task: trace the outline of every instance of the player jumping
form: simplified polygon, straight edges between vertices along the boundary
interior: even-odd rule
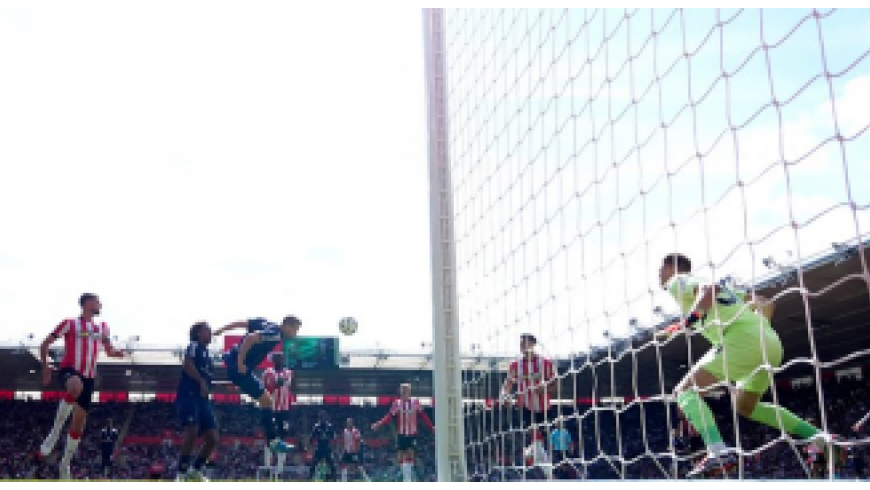
[[[397,441],[398,459],[402,472],[404,482],[414,481],[414,453],[417,437],[417,420],[418,414],[427,426],[434,432],[434,425],[425,413],[419,400],[411,398],[411,385],[403,382],[400,386],[400,398],[392,403],[390,410],[385,417],[371,426],[371,430],[376,430],[383,425],[389,422],[393,416],[398,416],[398,432]]]
[[[366,473],[362,463],[361,452],[362,441],[360,432],[354,425],[353,418],[348,418],[346,422],[346,426],[343,430],[342,435],[342,446],[343,452],[341,473],[343,482],[348,482],[348,477],[349,469],[352,468],[358,471],[366,482],[370,481]]]
[[[40,358],[42,366],[42,383],[47,386],[51,382],[52,370],[46,359],[50,345],[59,338],[63,338],[65,351],[58,374],[61,387],[66,392],[60,403],[53,427],[38,451],[37,457],[43,461],[53,450],[58,440],[62,428],[70,413],[73,414],[65,449],[59,465],[60,479],[71,480],[70,462],[80,442],[94,390],[94,378],[96,374],[96,364],[101,345],[109,357],[124,357],[124,353],[111,345],[109,327],[104,323],[95,323],[94,317],[100,315],[101,303],[95,294],[87,293],[80,296],[79,303],[83,313],[77,318],[64,320],[45,338],[40,347]]]
[[[272,353],[272,359],[273,367],[267,368],[263,374],[263,381],[266,389],[273,399],[273,405],[274,421],[278,438],[283,439],[288,436],[287,429],[289,425],[289,411],[292,395],[291,390],[294,378],[291,370],[285,368],[283,353]],[[282,475],[286,458],[286,453],[279,452],[276,456],[277,462],[274,475]],[[264,449],[265,457],[265,466],[271,468],[272,452],[267,445]]]
[[[819,429],[798,417],[784,407],[760,401],[772,381],[767,369],[781,366],[783,351],[779,337],[769,323],[773,312],[772,305],[766,308],[761,304],[766,300],[760,297],[754,302],[748,304],[736,293],[723,285],[703,285],[691,275],[691,261],[682,254],[670,254],[664,258],[659,272],[661,285],[674,297],[686,320],[667,327],[660,335],[669,336],[687,329],[695,329],[714,345],[677,386],[674,391],[679,407],[691,424],[701,436],[709,453],[687,476],[693,477],[733,465],[736,456],[725,452],[726,448],[711,411],[698,392],[723,381],[734,382],[737,390],[736,410],[742,416],[774,428],[781,428],[793,435],[807,439],[824,450],[824,439]]]
[[[202,469],[216,446],[218,440],[217,425],[209,396],[213,377],[213,364],[207,349],[213,335],[207,322],[198,322],[192,326],[189,332],[190,343],[185,353],[182,372],[177,392],[176,405],[181,427],[184,432],[184,439],[181,448],[176,481],[208,481],[202,473]],[[204,441],[196,458],[191,461],[195,442],[199,435],[203,436]]]
[[[280,453],[290,451],[292,447],[278,437],[274,419],[272,396],[265,390],[262,382],[252,372],[284,338],[292,338],[296,336],[301,325],[300,320],[293,316],[286,316],[280,326],[261,318],[233,323],[219,330],[221,332],[232,329],[244,328],[247,332],[239,344],[234,345],[231,350],[224,355],[228,379],[244,393],[258,402],[261,413],[261,421],[268,446],[272,451]]]

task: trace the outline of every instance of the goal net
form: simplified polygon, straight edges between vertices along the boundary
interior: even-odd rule
[[[762,324],[761,314],[773,306],[771,324],[784,350],[781,362],[768,356],[740,380],[729,376],[701,394],[737,467],[727,474],[744,478],[831,476],[840,470],[835,456],[814,469],[812,447],[779,414],[773,427],[741,416],[733,386],[751,376],[765,403],[782,406],[827,434],[843,434],[863,414],[848,405],[853,379],[863,377],[870,359],[868,239],[870,216],[870,39],[869,10],[554,10],[430,10],[426,11],[430,145],[439,144],[444,154],[430,153],[434,206],[441,206],[440,265],[452,266],[456,284],[435,284],[454,299],[460,356],[464,459],[469,479],[591,478],[683,478],[709,448],[674,396],[675,387],[712,347],[703,334],[683,332],[664,340],[653,333],[687,316],[660,282],[659,270],[666,254],[680,253],[692,260],[691,275],[703,285],[717,285],[714,304],[730,293],[743,299],[744,311]],[[532,334],[537,358],[520,362],[522,334]],[[729,320],[711,314],[703,321],[728,335]],[[727,371],[743,355],[722,343]],[[863,440],[854,434],[836,448],[859,447]],[[545,359],[552,363],[553,377],[549,383]],[[443,366],[436,365],[436,378],[446,376]],[[448,297],[438,307],[453,308]]]

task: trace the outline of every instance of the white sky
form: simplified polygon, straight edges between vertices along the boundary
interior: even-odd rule
[[[801,260],[870,231],[870,113],[866,110],[870,79],[870,42],[854,33],[870,30],[870,11],[824,11],[818,25],[809,10],[685,10],[629,11],[579,9],[457,13],[447,15],[452,144],[458,216],[461,331],[484,352],[517,352],[519,332],[534,332],[548,354],[563,355],[606,343],[603,332],[626,336],[632,316],[646,326],[655,322],[654,306],[675,312],[675,304],[657,285],[657,270],[664,254],[679,251],[693,258],[698,276],[709,279],[733,275],[751,284],[767,273],[761,260],[769,255],[784,263]],[[836,128],[845,139],[842,145],[834,139]],[[770,103],[775,97],[781,104],[779,112]],[[766,53],[760,47],[763,41],[773,47]]]
[[[0,4],[0,340],[43,335],[62,318],[76,314],[78,294],[89,290],[102,295],[105,319],[121,339],[136,334],[148,343],[182,343],[190,323],[203,318],[216,325],[252,316],[300,315],[307,335],[334,335],[341,316],[356,316],[362,327],[343,347],[418,350],[431,338],[429,224],[420,9],[314,9],[276,2],[247,3],[236,9],[221,4],[157,1],[134,8],[94,2]],[[630,316],[649,322],[653,305],[669,306],[654,288],[660,254],[677,249],[745,280],[762,275],[761,258],[793,251],[804,257],[870,230],[866,210],[857,219],[843,208],[824,212],[839,202],[870,203],[870,134],[846,143],[845,165],[839,146],[830,144],[790,167],[790,190],[781,166],[761,173],[780,157],[780,134],[786,159],[795,160],[833,134],[829,86],[822,77],[805,89],[800,86],[821,69],[818,32],[812,19],[790,32],[806,12],[793,10],[764,13],[766,40],[788,39],[771,52],[769,62],[758,54],[731,79],[730,93],[715,85],[694,122],[688,111],[672,122],[667,143],[655,129],[659,111],[674,119],[691,91],[696,101],[718,76],[720,57],[726,70],[735,71],[759,43],[759,12],[747,10],[726,25],[720,50],[718,34],[703,41],[714,20],[712,11],[687,11],[685,21],[657,11],[654,22],[662,30],[654,57],[650,48],[617,75],[628,48],[637,53],[652,24],[646,12],[617,28],[619,14],[593,17],[588,32],[558,57],[587,14],[510,12],[503,23],[454,24],[450,79],[453,131],[465,130],[453,143],[456,183],[467,182],[457,193],[458,231],[473,230],[460,245],[463,344],[479,343],[488,351],[515,352],[518,331],[536,331],[552,354],[574,352],[602,342],[602,330],[625,333]],[[829,70],[840,74],[831,82],[841,133],[851,137],[869,124],[865,95],[870,91],[870,60],[853,63],[870,45],[852,33],[870,30],[870,14],[841,11],[821,19]],[[766,80],[769,63],[779,100],[800,94],[783,108],[781,125],[771,110],[737,130],[738,149],[727,139],[705,158],[703,186],[698,164],[680,168],[667,185],[657,185],[641,207],[638,194],[695,153],[695,145],[708,150],[726,125],[726,106],[737,124],[772,97]],[[653,59],[660,73],[682,53],[684,24],[686,44],[703,47],[661,82],[663,96],[646,97],[628,117],[607,125],[652,79]],[[587,118],[549,140],[558,124],[589,99],[597,120],[593,131]],[[745,202],[731,188],[736,179],[735,155],[748,185]],[[823,211],[795,236],[787,230],[767,235],[793,218],[803,223]],[[520,110],[507,137],[488,147],[513,110]],[[560,179],[548,180],[572,151],[582,150]],[[680,225],[677,235],[657,234],[671,214]],[[487,277],[485,272],[522,244],[522,252]],[[517,179],[531,154],[539,157],[508,195],[500,197]],[[699,216],[703,187],[710,212],[710,229]],[[607,66],[599,51],[606,25],[610,34]],[[479,48],[477,58],[457,48],[466,39]],[[573,198],[594,179],[602,179],[595,192]],[[595,56],[598,61],[571,82],[586,58]],[[595,93],[608,72],[613,82],[606,92]],[[497,92],[485,92],[480,80],[496,80]],[[520,151],[507,158],[508,145],[521,141]],[[497,73],[488,68],[506,62],[511,69]],[[758,242],[752,258],[743,240]],[[635,247],[653,236],[648,252]],[[482,247],[504,225],[499,240]],[[631,153],[628,165],[612,166]],[[595,133],[597,145],[582,146]]]
[[[303,8],[290,2],[244,3],[233,8],[211,2],[148,2],[132,8],[112,2],[0,3],[0,282],[1,340],[44,335],[63,318],[77,314],[77,297],[84,291],[98,292],[104,304],[103,318],[121,339],[137,334],[147,343],[184,343],[188,326],[200,318],[217,325],[257,315],[275,319],[294,313],[303,320],[304,335],[335,335],[340,317],[355,316],[361,331],[342,347],[416,349],[431,338],[431,311],[421,14],[419,9],[367,9]]]

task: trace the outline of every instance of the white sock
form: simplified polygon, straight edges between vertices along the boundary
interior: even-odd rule
[[[278,454],[277,455],[277,470],[279,475],[283,473],[283,470],[285,462],[287,455],[286,453],[280,453]]]
[[[269,448],[268,443],[267,445],[264,449],[264,466],[267,467],[271,467],[272,455],[271,451]]]
[[[403,481],[408,482],[413,482],[413,463],[404,462],[402,465]]]
[[[715,457],[719,457],[720,455],[727,447],[724,442],[719,442],[711,444],[708,448],[708,452]]]
[[[73,405],[66,402],[65,400],[61,399],[53,426],[50,432],[40,448],[40,453],[44,456],[49,455],[53,450],[59,438],[62,428],[72,411]]]
[[[74,439],[68,434],[65,446],[63,456],[60,463],[61,466],[69,466],[71,462],[73,456],[76,451],[81,439],[80,437]]]
[[[358,469],[362,476],[366,482],[369,482],[370,480],[367,474],[364,469],[364,467],[360,464],[358,467]]]
[[[534,462],[536,464],[549,464],[550,460],[549,456],[543,446],[542,441],[535,441],[532,446],[533,446]]]
[[[342,468],[341,471],[342,478],[342,482],[347,482],[348,475],[348,471],[347,468]]]

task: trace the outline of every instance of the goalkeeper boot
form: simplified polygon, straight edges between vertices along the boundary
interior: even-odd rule
[[[696,478],[704,476],[712,475],[724,472],[736,465],[736,458],[734,454],[728,453],[717,456],[713,454],[708,455],[686,475],[689,478]]]

